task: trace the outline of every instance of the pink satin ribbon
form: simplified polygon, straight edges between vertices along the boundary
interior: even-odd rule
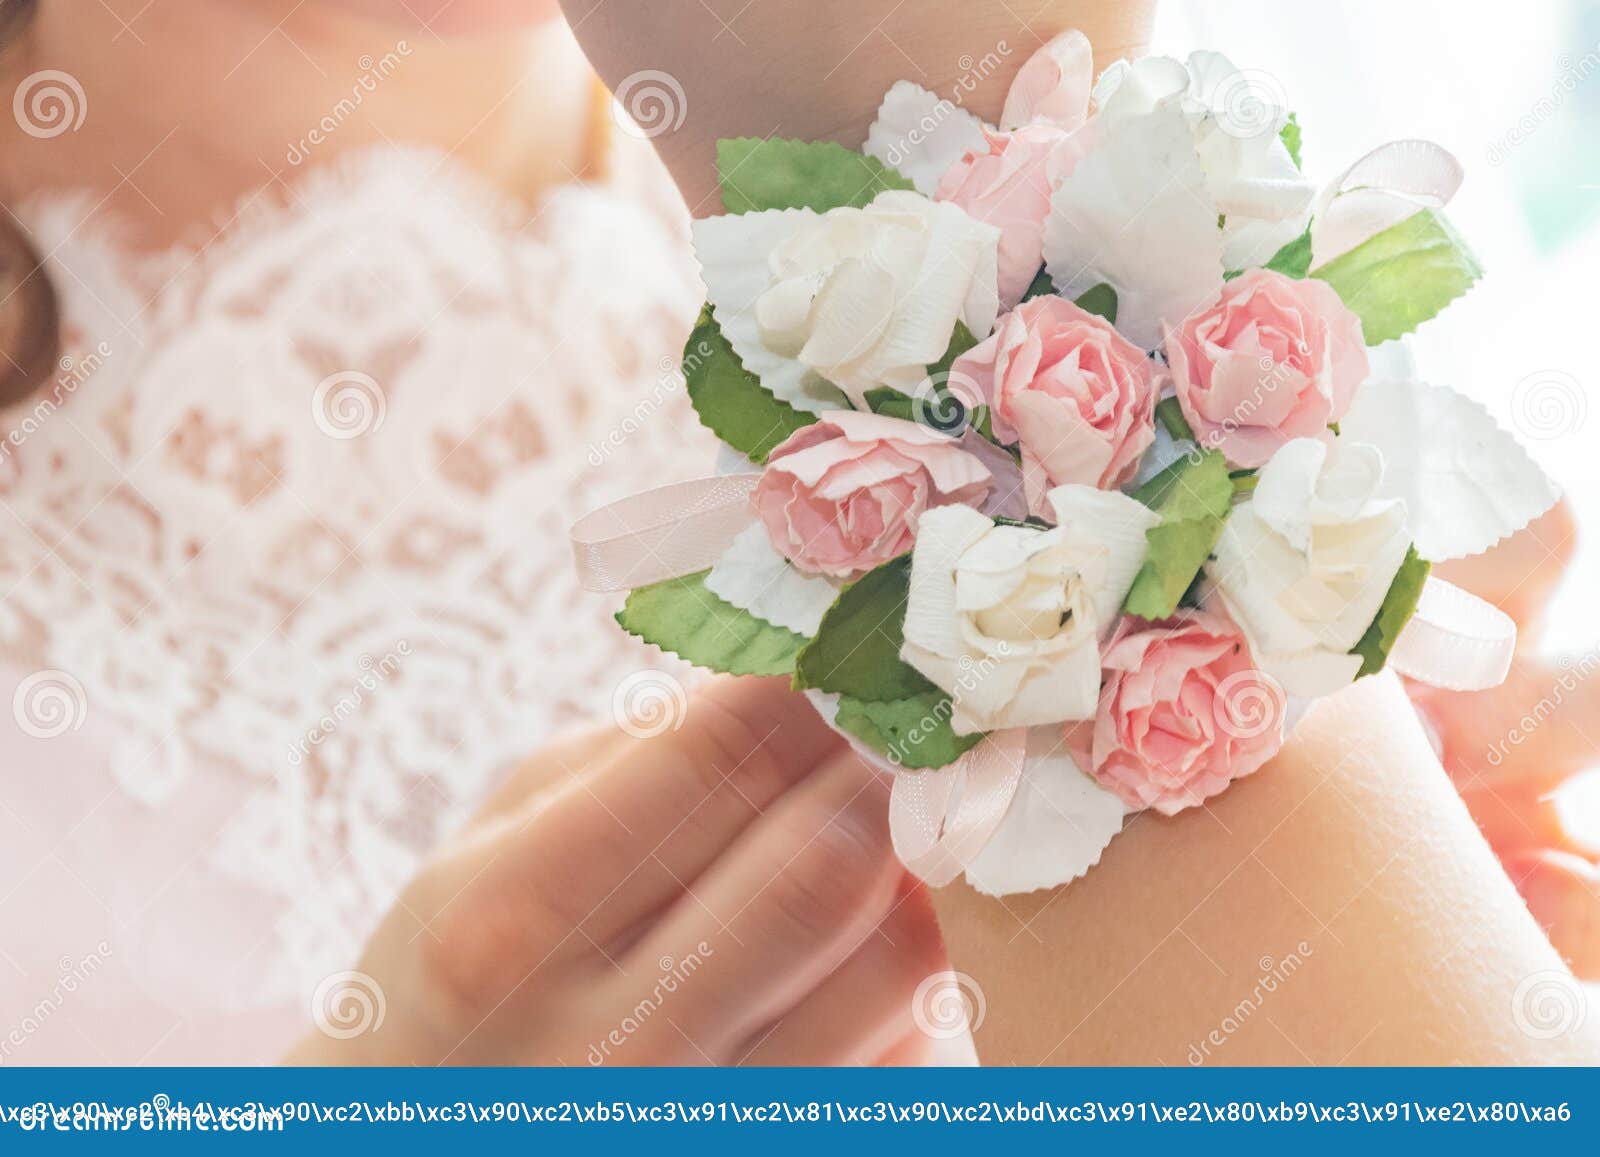
[[[748,501],[761,475],[755,472],[701,478],[667,485],[627,497],[591,512],[571,527],[570,535],[581,586],[592,591],[624,590],[701,571],[711,567],[755,517]]]
[[[1483,690],[1499,685],[1506,676],[1515,650],[1516,624],[1495,606],[1445,581],[1431,577],[1426,581],[1415,614],[1399,635],[1387,664],[1403,675],[1446,690],[1459,691]]]
[[[993,733],[950,766],[926,771],[900,771],[895,774],[890,803],[890,829],[893,846],[902,863],[929,886],[938,887],[952,882],[978,856],[1002,821],[1020,784],[1026,753],[1026,729],[1016,728]]]
[[[1312,233],[1314,267],[1323,265],[1425,207],[1442,207],[1450,201],[1464,179],[1461,163],[1443,147],[1425,140],[1400,140],[1381,145],[1359,159],[1323,190],[1313,212]]]

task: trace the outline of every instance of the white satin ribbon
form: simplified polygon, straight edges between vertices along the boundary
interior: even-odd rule
[[[1352,164],[1346,171],[1324,188],[1315,206],[1312,227],[1313,269],[1327,263],[1423,208],[1441,208],[1449,202],[1463,181],[1461,162],[1441,146],[1425,140],[1399,140],[1379,146]]]
[[[986,845],[1004,817],[1020,784],[1026,753],[1026,729],[1016,728],[993,733],[954,763],[942,768],[922,771],[899,771],[895,774],[890,803],[890,831],[894,849],[906,868],[930,886],[941,887],[958,877]]]
[[[1446,690],[1459,691],[1483,690],[1499,685],[1506,676],[1515,649],[1516,624],[1495,606],[1445,581],[1430,577],[1425,584],[1415,613],[1401,633],[1388,658],[1388,665],[1405,676]]]
[[[742,473],[695,479],[663,486],[625,498],[584,515],[569,531],[581,586],[592,591],[624,590],[701,571],[712,566],[742,530],[755,518],[749,502],[761,473]]]

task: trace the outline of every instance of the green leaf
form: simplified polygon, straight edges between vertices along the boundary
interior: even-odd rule
[[[758,377],[747,371],[718,326],[708,305],[702,312],[686,346],[682,365],[689,398],[702,423],[723,441],[759,464],[787,436],[815,421],[816,416],[784,402],[762,386]]]
[[[1279,135],[1285,146],[1296,168],[1301,170],[1301,147],[1302,143],[1301,130],[1296,114],[1291,112]]]
[[[937,691],[933,684],[900,658],[910,570],[910,555],[904,555],[875,569],[845,588],[825,615],[814,639],[801,650],[796,664],[794,683],[796,689],[814,688],[868,701],[902,699]]]
[[[712,594],[703,584],[708,570],[632,590],[615,619],[626,631],[695,665],[734,675],[791,675],[798,654],[808,638],[760,619]]]
[[[1115,324],[1118,310],[1118,297],[1113,287],[1105,283],[1101,283],[1092,287],[1076,299],[1075,304],[1086,311],[1100,316],[1110,323]]]
[[[838,726],[887,757],[899,767],[912,770],[942,767],[960,757],[984,738],[983,733],[957,737],[950,725],[953,706],[948,696],[937,692],[898,700],[864,701],[842,696],[835,721]]]
[[[1100,316],[1114,324],[1117,312],[1117,296],[1113,287],[1105,283],[1100,283],[1086,291],[1075,300],[1075,304],[1086,311]],[[1022,301],[1056,293],[1054,285],[1047,271],[1042,267],[1023,295]]]
[[[1402,630],[1413,615],[1432,564],[1422,559],[1413,546],[1408,552],[1394,578],[1376,617],[1350,653],[1363,656],[1363,662],[1357,677],[1373,674],[1382,670],[1392,649]]]
[[[1182,457],[1142,486],[1133,496],[1161,515],[1161,521],[1147,531],[1148,553],[1124,603],[1126,612],[1147,619],[1162,619],[1173,613],[1216,544],[1231,506],[1234,487],[1222,454],[1206,450],[1198,458]]]
[[[725,211],[734,214],[770,209],[807,208],[820,212],[843,206],[864,207],[885,189],[914,189],[911,181],[876,160],[832,142],[809,142],[776,138],[736,138],[717,141],[717,168]]]
[[[1298,279],[1307,277],[1312,254],[1310,228],[1309,224],[1305,231],[1298,237],[1282,246],[1262,267]],[[1242,275],[1246,269],[1225,271],[1223,280],[1230,281]]]
[[[947,380],[952,366],[957,359],[978,344],[978,340],[971,332],[964,322],[958,319],[945,353],[941,359],[927,367],[928,376],[940,387]]]
[[[1155,418],[1175,441],[1196,441],[1193,431],[1182,412],[1181,405],[1176,397],[1169,397],[1159,401],[1155,408]]]
[[[1072,305],[1104,318],[1114,326],[1117,321],[1117,292],[1104,281],[1085,290]],[[1056,291],[1056,283],[1052,282],[1047,271],[1040,268],[1022,296],[1022,301],[1030,301]]]
[[[1481,266],[1447,219],[1435,210],[1425,208],[1310,273],[1335,288],[1347,307],[1360,317],[1368,346],[1408,334],[1421,323],[1433,317],[1470,288],[1482,274]]]
[[[1310,228],[1308,227],[1300,236],[1284,245],[1266,264],[1266,268],[1296,279],[1306,277],[1309,271],[1312,253]]]
[[[869,389],[865,393],[864,398],[870,410],[875,413],[905,420],[915,420],[915,402],[913,398],[891,387],[882,386]]]
[[[1040,296],[1050,295],[1055,292],[1052,280],[1045,269],[1041,268],[1023,295],[1022,301],[1027,301]]]

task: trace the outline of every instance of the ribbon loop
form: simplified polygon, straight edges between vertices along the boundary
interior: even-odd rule
[[[1477,691],[1497,686],[1504,680],[1514,653],[1517,633],[1514,621],[1493,605],[1445,581],[1430,576],[1425,583],[1415,614],[1401,633],[1390,654],[1387,664],[1407,677],[1450,691]]]
[[[1351,165],[1343,174],[1324,188],[1315,206],[1312,225],[1313,266],[1323,265],[1425,207],[1443,208],[1462,184],[1463,170],[1459,161],[1440,145],[1424,140],[1398,140],[1377,147]]]
[[[749,500],[761,475],[757,472],[699,478],[663,486],[616,501],[585,515],[571,529],[570,535],[581,586],[590,591],[625,590],[700,571],[712,566],[740,532],[754,519]]]
[[[1020,784],[1026,749],[1026,729],[1016,728],[993,733],[954,763],[937,770],[895,773],[890,803],[890,830],[894,849],[906,868],[934,888],[948,884],[964,871],[988,843],[1004,817]]]

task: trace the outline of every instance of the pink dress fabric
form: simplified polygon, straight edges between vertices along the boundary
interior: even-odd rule
[[[355,963],[363,941],[430,849],[472,813],[510,767],[554,732],[608,710],[617,683],[642,667],[682,671],[613,628],[614,601],[577,590],[564,528],[585,509],[637,489],[704,472],[716,449],[690,413],[675,366],[699,299],[681,206],[658,171],[627,169],[629,184],[561,188],[534,206],[509,205],[437,154],[386,148],[299,175],[291,204],[250,208],[205,248],[130,254],[88,197],[21,207],[62,299],[67,344],[57,385],[0,417],[0,705],[0,846],[0,1064],[272,1063],[313,1021],[319,983]]]

